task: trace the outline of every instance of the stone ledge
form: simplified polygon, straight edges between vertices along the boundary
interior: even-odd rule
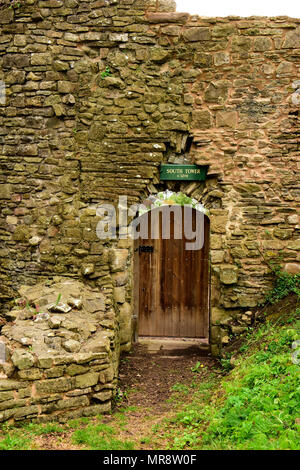
[[[188,13],[170,12],[158,12],[156,13],[148,13],[147,16],[147,20],[151,23],[186,23],[190,16]]]

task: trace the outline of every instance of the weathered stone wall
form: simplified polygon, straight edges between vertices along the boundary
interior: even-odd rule
[[[28,419],[33,419],[43,422],[55,419],[62,420],[83,416],[89,416],[110,411],[112,399],[116,390],[120,349],[117,326],[114,315],[108,316],[105,307],[105,296],[96,289],[92,290],[79,281],[56,278],[54,282],[32,286],[22,287],[14,309],[6,313],[7,323],[2,329],[0,339],[0,422],[5,421],[17,422]]]
[[[123,349],[130,348],[132,304],[132,244],[130,240],[98,240],[96,233],[96,206],[104,201],[117,204],[119,195],[128,196],[129,204],[140,202],[150,193],[167,188],[182,191],[202,202],[211,211],[211,262],[212,266],[211,337],[212,351],[217,353],[222,342],[227,342],[231,334],[243,331],[253,320],[252,311],[272,282],[266,260],[280,256],[287,270],[299,270],[299,157],[299,98],[300,18],[202,18],[176,12],[172,1],[118,0],[87,2],[72,0],[26,0],[19,6],[0,10],[0,78],[6,83],[6,103],[0,106],[1,172],[0,177],[1,299],[5,307],[15,298],[20,285],[41,282],[58,275],[81,280],[105,294],[107,314],[114,312]],[[166,161],[176,163],[184,161],[210,165],[206,183],[163,183],[159,181],[158,166]]]

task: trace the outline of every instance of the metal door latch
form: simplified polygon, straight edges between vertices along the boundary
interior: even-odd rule
[[[139,253],[143,252],[152,253],[153,253],[154,249],[154,247],[153,246],[149,246],[143,245],[139,247]]]

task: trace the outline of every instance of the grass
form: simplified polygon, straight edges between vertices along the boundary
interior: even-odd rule
[[[28,438],[24,437],[21,433],[16,433],[15,431],[15,433],[7,435],[0,443],[0,450],[28,450],[30,447],[31,440]]]
[[[119,440],[115,436],[117,432],[113,427],[101,423],[97,425],[91,424],[86,427],[75,431],[72,437],[72,441],[76,444],[80,444],[90,450],[132,450],[134,446],[132,442]]]
[[[68,421],[67,423],[61,424],[52,422],[44,424],[30,423],[23,424],[19,427],[15,427],[3,424],[0,428],[0,450],[35,450],[40,448],[36,438],[41,436],[47,439],[52,439],[58,448],[60,442],[67,439],[70,443],[79,449],[88,450],[129,450],[133,449],[133,443],[129,441],[117,439],[116,437],[120,429],[124,428],[126,424],[126,418],[125,411],[123,410],[115,414],[114,421],[112,426],[105,424],[104,421],[108,417],[100,416],[93,418],[80,418]]]
[[[11,426],[5,424],[0,427],[0,450],[29,450],[36,449],[36,437],[45,435],[57,435],[66,433],[66,428],[56,423],[37,424],[35,423],[27,423],[16,427]]]

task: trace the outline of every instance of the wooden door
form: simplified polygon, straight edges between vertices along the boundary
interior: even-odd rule
[[[137,239],[135,247],[135,268],[136,300],[135,308],[138,319],[138,336],[186,338],[208,338],[209,300],[209,218],[201,214],[199,223],[199,213],[194,209],[185,207],[185,212],[181,206],[172,206],[170,216],[170,231],[169,238],[164,238],[163,225],[168,218],[163,220],[163,213],[171,209],[169,205],[148,212],[139,218],[149,227],[144,230],[144,238]],[[202,249],[193,250],[187,249],[187,243],[191,243],[191,239],[186,237],[184,225],[187,221],[191,222],[194,233],[198,222],[198,230],[203,230],[204,242]],[[159,210],[159,217],[155,212]]]

